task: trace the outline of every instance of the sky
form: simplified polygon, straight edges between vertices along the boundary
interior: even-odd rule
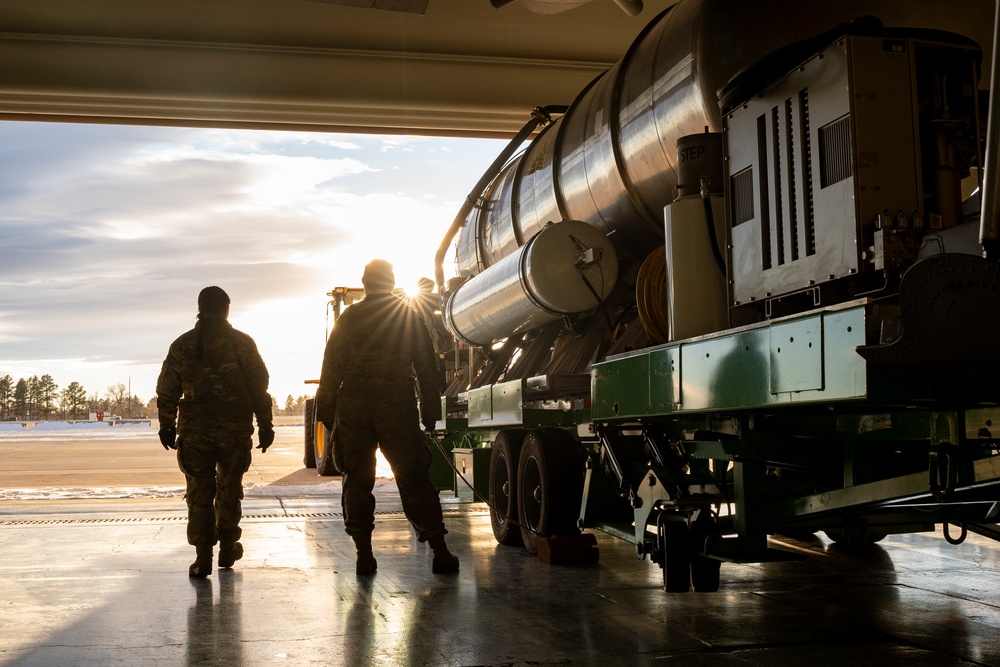
[[[0,377],[26,378],[50,374],[61,390],[73,381],[103,397],[111,385],[124,384],[144,402],[155,396],[155,382],[170,342],[195,324],[197,293],[207,285],[220,285],[232,298],[230,322],[255,339],[271,376],[270,392],[282,407],[287,396],[311,395],[315,388],[304,381],[318,378],[327,328],[327,292],[338,286],[359,286],[364,265],[376,256],[394,263],[398,286],[412,287],[421,276],[433,277],[433,258],[443,236],[472,187],[505,145],[499,140],[8,122],[0,122]]]

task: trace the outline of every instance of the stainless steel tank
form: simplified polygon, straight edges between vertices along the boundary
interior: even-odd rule
[[[517,333],[530,330],[566,315],[593,310],[609,295],[617,280],[618,262],[615,250],[607,237],[594,227],[578,221],[564,221],[546,227],[513,253],[502,259],[489,270],[459,287],[448,302],[445,312],[445,324],[456,337],[471,345],[481,346]]]
[[[675,146],[681,136],[723,129],[716,92],[743,67],[782,46],[817,35],[841,23],[865,15],[876,16],[887,26],[938,28],[973,37],[989,52],[995,6],[994,0],[959,0],[957,5],[934,0],[805,0],[784,2],[776,0],[682,0],[656,18],[641,33],[621,60],[580,94],[564,116],[543,130],[521,155],[512,160],[481,194],[483,205],[470,212],[456,246],[456,271],[463,278],[481,274],[521,247],[551,221],[580,220],[608,235],[621,255],[641,258],[663,243],[663,210],[676,196],[677,176]]]

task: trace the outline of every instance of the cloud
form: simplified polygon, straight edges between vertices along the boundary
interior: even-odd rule
[[[272,372],[272,388],[277,395],[311,393],[302,381],[313,374],[323,351],[326,292],[339,284],[357,285],[365,262],[379,255],[395,263],[401,284],[431,273],[434,251],[467,191],[500,149],[500,142],[447,139],[29,123],[1,123],[0,128],[0,377],[51,374],[62,387],[77,380],[92,392],[132,377],[134,393],[148,400],[166,348],[175,337],[194,324],[196,294],[206,285],[219,284],[233,297],[233,322],[241,322],[256,339]]]

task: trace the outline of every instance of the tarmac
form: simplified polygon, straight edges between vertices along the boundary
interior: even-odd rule
[[[636,558],[633,545],[598,532],[600,563],[587,566],[546,565],[519,548],[496,545],[485,506],[442,493],[449,545],[462,561],[458,575],[432,575],[430,551],[416,540],[390,485],[379,492],[375,548],[379,571],[372,577],[355,576],[353,545],[344,533],[338,495],[248,497],[244,505],[244,559],[202,581],[186,576],[194,551],[185,542],[185,508],[180,498],[0,502],[2,612],[0,616],[0,664],[33,666],[192,665],[782,665],[821,664],[1000,665],[1000,549],[996,542],[974,535],[954,547],[935,534],[892,536],[860,555],[845,552],[821,535],[804,540],[774,538],[772,545],[805,556],[794,562],[744,565],[723,564],[719,593],[664,593],[659,567]]]

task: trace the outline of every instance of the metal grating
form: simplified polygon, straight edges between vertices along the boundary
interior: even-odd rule
[[[824,188],[848,178],[852,176],[851,140],[850,127],[850,115],[846,115],[819,129],[819,142],[821,175],[821,187]]]
[[[774,192],[774,221],[776,260],[772,257],[772,262],[779,266],[785,264],[786,260],[785,253],[785,210],[783,206],[784,198],[784,182],[782,177],[783,169],[782,134],[778,107],[773,107],[770,114],[771,136],[771,150],[773,157],[773,168],[772,181]]]
[[[788,192],[789,222],[788,229],[789,235],[790,261],[795,261],[799,259],[799,250],[798,203],[796,193],[796,186],[798,178],[797,170],[800,166],[795,159],[797,121],[791,97],[787,98],[784,104],[784,124],[786,136],[786,142],[785,146],[788,175]]]
[[[765,271],[773,267],[770,227],[770,205],[768,175],[767,124],[766,115],[762,114],[757,119],[757,137],[759,178],[760,204],[761,211],[760,215],[761,251],[762,264],[761,269]]]
[[[806,243],[806,255],[814,255],[816,251],[814,199],[812,159],[812,147],[810,123],[808,89],[802,89],[799,94],[799,118],[801,159],[804,178],[803,183],[804,194],[803,201],[804,210],[803,231]]]
[[[731,183],[730,190],[731,194],[732,224],[735,226],[754,218],[753,167],[748,167],[730,177]]]
[[[95,525],[134,524],[148,524],[168,522],[187,522],[186,515],[178,514],[173,516],[145,517],[110,517],[43,519],[12,519],[0,520],[0,526]],[[317,512],[315,513],[248,513],[243,515],[242,521],[262,520],[317,519],[337,519],[343,516],[341,512]],[[463,507],[447,508],[442,509],[444,515],[473,514],[488,514],[486,507]],[[376,517],[389,518],[406,518],[401,510],[375,511]]]

